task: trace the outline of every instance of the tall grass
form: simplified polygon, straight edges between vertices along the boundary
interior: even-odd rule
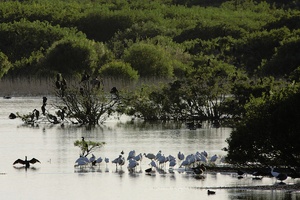
[[[21,96],[55,96],[55,80],[52,78],[30,78],[20,77],[18,78],[4,78],[0,80],[0,96],[16,96],[14,97]],[[103,78],[104,88],[105,91],[109,91],[113,87],[117,87],[119,91],[132,91],[144,85],[154,86],[160,83],[165,83],[169,80],[165,80],[157,78],[142,79],[135,82],[131,82],[119,79],[107,78]],[[73,86],[79,85],[80,80],[76,79],[67,79],[67,83]]]

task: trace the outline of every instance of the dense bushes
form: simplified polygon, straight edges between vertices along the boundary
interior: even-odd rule
[[[0,52],[0,76],[1,78],[4,74],[8,73],[7,72],[10,68],[12,66],[10,62],[9,62],[7,57],[4,53]]]
[[[150,76],[159,77],[163,77],[168,78],[172,76],[173,74],[173,69],[171,63],[171,56],[163,49],[159,46],[156,46],[151,44],[147,44],[139,43],[140,44],[135,44],[130,47],[124,54],[124,61],[130,63],[133,68],[134,69],[138,71],[140,76],[143,77],[152,77]]]
[[[100,68],[99,72],[100,76],[110,78],[118,77],[119,79],[127,81],[134,81],[138,80],[139,77],[138,72],[131,67],[130,64],[121,62],[122,61],[113,61],[111,62],[106,64]]]
[[[270,96],[265,96],[261,98],[252,98],[247,107],[247,115],[237,128],[237,129],[232,132],[231,136],[227,141],[229,145],[227,158],[229,162],[245,165],[282,166],[300,167],[299,158],[300,149],[299,146],[299,114],[300,108],[298,102],[300,97],[299,88],[295,87],[295,85],[289,85],[284,89]]]
[[[294,49],[282,45],[292,45],[287,42],[280,42],[291,36],[292,32],[298,30],[298,22],[299,12],[295,10],[286,10],[273,7],[265,2],[257,3],[249,0],[245,1],[222,1],[214,2],[211,8],[211,2],[204,1],[197,5],[189,1],[140,1],[136,2],[120,1],[114,1],[108,2],[100,0],[91,1],[87,0],[83,1],[70,0],[66,1],[54,1],[37,0],[24,2],[8,1],[2,2],[0,6],[0,38],[1,50],[12,64],[12,68],[8,71],[8,75],[12,74],[16,75],[29,70],[37,71],[40,67],[45,71],[49,66],[51,70],[59,70],[53,60],[49,59],[49,52],[54,50],[53,44],[71,37],[77,38],[76,43],[82,43],[104,42],[110,55],[106,54],[99,57],[94,55],[83,61],[77,59],[86,59],[85,55],[76,57],[73,61],[63,61],[69,63],[67,66],[75,69],[64,70],[65,73],[79,73],[84,69],[90,72],[115,58],[128,63],[143,77],[148,76],[155,76],[170,77],[174,75],[182,76],[193,64],[197,66],[198,56],[213,58],[215,62],[226,62],[247,71],[253,75],[258,74],[264,77],[264,73],[271,74],[267,69],[271,69],[275,62],[284,55],[275,50],[280,46],[281,51],[291,55]],[[189,61],[176,58],[175,54],[162,43],[154,39],[159,37],[167,37],[171,39],[167,45],[176,49],[184,49],[188,51]],[[143,54],[146,58],[137,54],[142,60],[134,60],[132,53],[137,53],[144,48],[145,40],[150,41],[153,45],[151,51],[148,41]],[[286,71],[279,73],[289,74],[298,66],[290,66]],[[70,45],[69,51],[76,52],[77,45]],[[91,52],[97,52],[96,47],[89,47]],[[82,63],[81,67],[76,66],[75,59],[77,64]],[[73,55],[64,58],[72,59]],[[198,45],[189,46],[193,42]],[[146,70],[141,66],[149,66]],[[47,53],[47,58],[43,59]]]

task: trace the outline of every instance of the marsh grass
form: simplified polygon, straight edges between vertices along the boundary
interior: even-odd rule
[[[38,78],[30,78],[20,77],[18,78],[4,78],[0,80],[0,96],[15,96],[13,97],[22,96],[54,96],[55,94],[54,86],[55,78],[48,78],[44,77]],[[143,79],[134,82],[130,82],[125,80],[109,78],[103,78],[104,88],[105,91],[110,91],[111,87],[116,87],[120,90],[128,91],[132,91],[144,85],[152,86],[156,86],[161,83],[165,83],[169,80],[158,79],[160,78],[153,78]],[[69,78],[67,80],[68,84],[73,85],[77,85],[79,82],[78,78]]]

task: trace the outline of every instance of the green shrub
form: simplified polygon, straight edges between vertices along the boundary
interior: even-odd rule
[[[172,76],[173,74],[173,70],[171,57],[164,49],[159,46],[150,44],[141,43],[137,43],[126,49],[124,55],[124,61],[130,63],[133,68],[133,69],[137,70],[140,76],[143,77],[163,77],[168,78]]]
[[[130,64],[119,61],[113,61],[111,62],[106,64],[100,68],[99,73],[101,76],[106,78],[109,77],[116,78],[124,80],[134,81],[138,80],[139,77],[138,72],[131,67]]]
[[[98,58],[96,52],[94,48],[95,42],[87,40],[81,40],[74,38],[73,39],[69,38],[70,39],[64,39],[54,43],[48,50],[45,56],[44,65],[48,70],[52,71],[56,71],[65,74],[70,74],[83,73],[87,69],[92,72],[96,69],[97,65]]]
[[[8,59],[8,58],[4,53],[0,52],[0,80],[2,76],[6,74],[11,67],[12,66]]]

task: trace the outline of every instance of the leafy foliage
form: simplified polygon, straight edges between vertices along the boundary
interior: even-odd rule
[[[0,52],[0,78],[5,74],[8,72],[12,65],[9,61],[7,57],[4,53]]]
[[[83,137],[83,140],[77,140],[74,142],[74,146],[76,146],[80,148],[81,150],[80,156],[82,157],[86,157],[87,156],[96,150],[100,148],[107,143],[103,142],[98,142],[92,141],[88,140],[90,141],[85,141]]]
[[[122,61],[113,61],[111,62],[106,64],[101,67],[99,71],[99,74],[104,77],[117,77],[120,79],[130,81],[134,81],[138,80],[139,76],[138,77],[138,72],[131,67],[130,64],[121,62]]]
[[[252,98],[247,107],[246,117],[242,121],[240,124],[227,140],[229,146],[227,159],[229,162],[243,165],[264,165],[289,166],[300,167],[299,156],[300,151],[299,146],[299,137],[298,132],[299,128],[299,109],[298,102],[300,97],[299,86],[292,84],[287,87],[269,96],[266,95],[260,98]]]
[[[1,3],[0,8],[1,13],[0,36],[0,49],[12,64],[6,75],[15,75],[28,74],[39,75],[41,71],[47,75],[47,70],[62,71],[69,77],[74,73],[80,73],[84,70],[89,71],[94,71],[115,58],[128,63],[138,72],[141,78],[147,76],[155,76],[170,77],[174,75],[182,77],[184,71],[188,69],[199,55],[214,57],[215,61],[233,63],[238,67],[252,73],[269,73],[265,70],[260,71],[261,63],[265,65],[264,69],[268,69],[284,56],[280,54],[275,55],[279,43],[290,36],[289,32],[298,30],[296,20],[299,14],[296,10],[286,10],[274,7],[265,2],[241,1],[221,1],[215,2],[203,1],[196,3],[192,1],[171,1],[167,0],[130,2],[126,1],[104,1],[100,0],[92,1],[87,0],[81,1],[72,0],[64,1],[52,1],[38,0],[21,2],[15,1],[6,1]],[[178,60],[178,54],[171,49],[183,51],[187,50],[184,56],[190,58],[187,63],[181,56]],[[63,64],[59,68],[52,57],[66,55],[65,60],[59,59]],[[139,62],[135,60],[133,53],[138,53],[143,50],[142,55],[136,55],[141,58]],[[171,38],[167,44],[153,38]],[[186,44],[197,42],[198,47],[192,49]],[[287,75],[292,72],[295,67],[287,68]],[[285,28],[286,20],[293,23]],[[145,70],[143,66],[147,66],[150,71]],[[291,53],[289,47],[286,53]],[[285,46],[289,43],[281,43]]]
[[[173,69],[171,63],[171,58],[169,54],[160,47],[149,44],[138,43],[140,44],[135,44],[130,47],[124,54],[124,61],[130,63],[133,68],[134,69],[138,71],[140,76],[143,77],[163,77],[168,78],[172,76],[173,74]]]

